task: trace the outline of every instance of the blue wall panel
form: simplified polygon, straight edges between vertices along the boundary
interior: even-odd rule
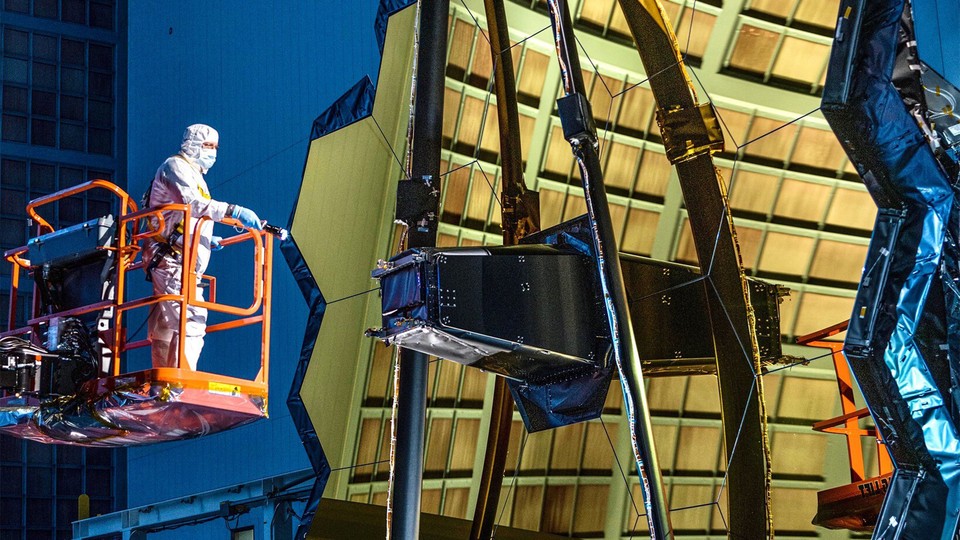
[[[960,54],[960,35],[957,31],[960,26],[960,7],[956,2],[947,0],[914,0],[913,5],[918,46],[921,59],[955,85],[960,86],[960,64],[956,61]]]
[[[379,56],[373,30],[377,1],[343,2],[296,0],[252,2],[214,1],[131,2],[129,20],[129,110],[128,165],[130,190],[138,199],[161,161],[177,151],[184,126],[198,122],[211,124],[221,132],[218,161],[206,177],[214,198],[247,206],[269,221],[285,226],[300,182],[312,120],[363,74],[376,78]],[[303,337],[306,314],[303,298],[278,252],[275,261],[270,418],[226,433],[199,439],[130,450],[128,506],[137,506],[310,467],[284,403]],[[236,336],[210,336],[200,361],[200,370],[253,376],[258,337],[249,332]],[[240,253],[216,253],[210,271],[219,276],[247,261]],[[247,286],[228,294],[226,280],[218,288],[219,299],[241,303],[249,293]],[[143,354],[131,358],[132,366],[148,362]],[[180,537],[194,532],[181,528]]]

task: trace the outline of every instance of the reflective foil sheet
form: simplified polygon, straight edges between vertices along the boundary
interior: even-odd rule
[[[84,446],[108,447],[140,445],[200,437],[246,424],[267,416],[266,388],[252,382],[193,371],[166,368],[149,370],[91,381],[76,395],[41,401],[31,397],[0,397],[0,432],[10,435],[40,442]]]

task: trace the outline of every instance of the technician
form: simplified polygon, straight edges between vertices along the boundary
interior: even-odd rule
[[[189,204],[191,215],[189,230],[195,235],[199,234],[199,242],[196,254],[196,299],[203,301],[203,292],[199,285],[200,277],[207,267],[211,251],[219,249],[221,237],[213,236],[213,221],[221,221],[227,217],[234,218],[249,229],[262,230],[262,222],[254,212],[238,205],[230,204],[212,199],[204,176],[215,163],[220,135],[215,129],[202,123],[186,127],[180,152],[166,159],[158,169],[147,192],[144,207],[158,207],[169,204]],[[148,335],[152,345],[152,367],[180,367],[195,370],[204,343],[207,315],[207,309],[188,304],[184,348],[187,367],[178,363],[180,303],[172,301],[157,303],[150,312],[148,324]],[[184,225],[182,212],[163,211],[164,228],[146,242],[143,259],[147,264],[147,279],[152,281],[154,295],[180,294],[182,281],[182,260]],[[201,217],[210,217],[197,229]]]

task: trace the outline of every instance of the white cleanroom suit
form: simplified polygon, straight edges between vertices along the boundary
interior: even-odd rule
[[[163,211],[164,229],[154,238],[146,242],[143,258],[152,279],[154,295],[181,294],[183,234],[186,230],[200,236],[196,259],[196,300],[203,301],[203,291],[199,286],[199,278],[208,266],[211,249],[216,249],[216,238],[212,234],[214,221],[221,221],[226,217],[234,217],[249,227],[259,230],[262,226],[259,219],[251,210],[212,199],[204,175],[215,162],[219,136],[217,130],[202,124],[188,126],[184,134],[180,152],[166,159],[158,169],[149,190],[148,204],[151,208],[171,204],[186,204],[190,207],[191,219],[189,224],[183,224],[183,212]],[[178,349],[180,304],[172,301],[156,303],[150,311],[148,333],[152,348],[152,363],[154,367],[187,367],[178,362]],[[190,370],[195,370],[203,346],[207,315],[207,309],[188,305],[184,346],[185,359]],[[200,217],[210,217],[196,230]],[[172,249],[166,250],[165,242]]]

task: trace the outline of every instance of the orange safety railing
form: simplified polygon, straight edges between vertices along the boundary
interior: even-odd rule
[[[830,349],[836,375],[841,403],[842,414],[837,417],[824,420],[814,424],[813,429],[819,432],[840,434],[846,437],[850,467],[851,483],[863,482],[866,478],[866,473],[863,454],[862,437],[872,437],[877,445],[878,467],[880,476],[893,471],[892,461],[884,444],[873,427],[865,428],[860,427],[859,420],[871,416],[867,408],[858,408],[855,399],[855,392],[852,375],[842,351],[844,344],[840,341],[828,341],[828,338],[839,334],[847,329],[849,321],[845,321],[813,333],[796,338],[797,344]]]
[[[265,232],[246,229],[241,233],[223,240],[220,245],[227,247],[249,241],[253,243],[253,297],[250,306],[234,306],[216,302],[216,276],[202,275],[198,277],[210,283],[210,300],[197,299],[196,285],[198,278],[195,264],[200,238],[195,232],[208,218],[200,218],[193,228],[184,226],[181,289],[179,294],[154,295],[128,300],[126,276],[130,270],[143,270],[144,262],[137,257],[142,251],[140,244],[164,229],[165,223],[162,212],[173,212],[183,216],[183,224],[192,222],[190,205],[173,204],[139,210],[126,192],[106,180],[94,180],[31,201],[25,210],[37,225],[39,234],[54,232],[55,228],[38,213],[39,208],[93,189],[106,189],[118,197],[120,208],[114,244],[106,248],[118,252],[114,281],[114,298],[62,312],[39,315],[35,287],[33,315],[24,327],[15,328],[17,317],[17,295],[20,282],[20,271],[30,268],[30,262],[23,258],[29,247],[24,246],[7,251],[4,256],[13,266],[7,331],[0,332],[0,336],[38,334],[39,327],[54,318],[79,315],[114,308],[114,315],[111,328],[100,336],[112,351],[112,376],[120,375],[123,352],[150,345],[148,339],[127,343],[124,334],[124,316],[130,311],[168,301],[180,303],[179,337],[186,335],[187,305],[201,307],[235,318],[206,327],[207,334],[257,324],[261,326],[260,370],[255,378],[246,382],[266,390],[268,384],[270,319],[273,245]],[[150,230],[139,231],[141,218],[150,218]],[[184,339],[179,339],[177,360],[184,358]],[[243,227],[238,221],[227,218],[223,223],[237,227]]]

